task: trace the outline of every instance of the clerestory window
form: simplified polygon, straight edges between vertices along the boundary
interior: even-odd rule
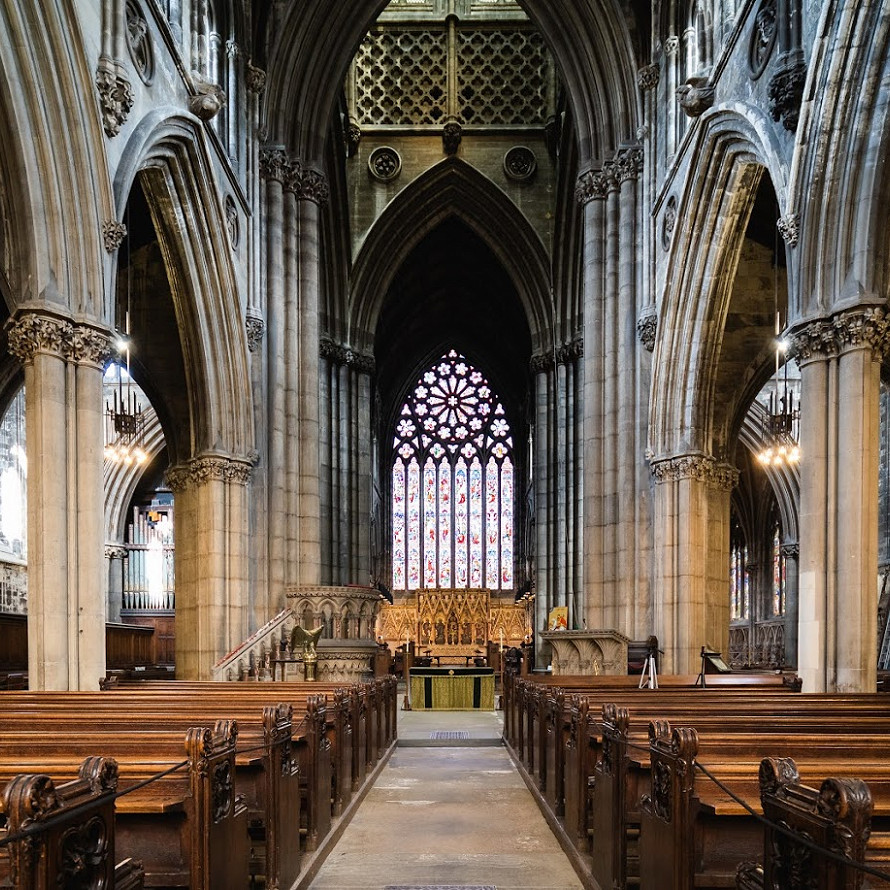
[[[514,506],[515,472],[512,435],[505,411],[484,375],[453,349],[422,374],[398,414],[393,441],[392,484],[392,580],[394,589],[453,588],[511,589],[514,585]]]

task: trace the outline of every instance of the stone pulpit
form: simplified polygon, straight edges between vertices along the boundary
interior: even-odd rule
[[[564,675],[626,675],[628,670],[628,638],[615,630],[561,630],[540,633],[540,638],[550,643],[552,650],[552,672],[553,676]]]

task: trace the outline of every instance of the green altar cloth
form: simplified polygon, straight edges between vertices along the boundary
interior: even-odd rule
[[[411,708],[417,710],[494,710],[495,675],[492,668],[449,666],[411,668],[409,675]]]

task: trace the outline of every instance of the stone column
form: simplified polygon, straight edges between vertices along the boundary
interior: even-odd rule
[[[797,667],[798,663],[798,632],[799,610],[798,576],[799,570],[799,544],[795,541],[786,541],[782,543],[781,552],[785,562],[785,628],[784,661],[786,665]]]
[[[102,367],[110,352],[110,332],[95,327],[73,324],[68,317],[44,310],[23,313],[9,326],[9,350],[23,362],[25,374],[26,430],[28,465],[28,610],[29,682],[32,689],[97,689],[99,679],[105,675],[105,585],[103,581],[102,392]]]
[[[287,431],[285,422],[284,347],[285,324],[284,317],[285,296],[284,251],[285,244],[283,183],[288,167],[287,155],[282,149],[271,149],[260,152],[260,174],[263,185],[263,204],[267,335],[266,340],[266,391],[269,397],[256,403],[268,405],[266,417],[267,429],[265,459],[267,498],[269,613],[273,614],[285,605],[284,592],[288,580],[288,547],[284,450]]]
[[[878,544],[877,535],[880,360],[885,350],[890,327],[883,309],[867,308],[839,314],[830,319],[812,323],[795,333],[794,348],[801,370],[801,475],[798,670],[807,691],[873,692],[876,687],[877,649]]]
[[[585,596],[584,609],[588,628],[606,628],[605,603],[602,566],[604,557],[603,476],[603,400],[602,396],[603,362],[600,341],[603,319],[602,313],[605,269],[605,254],[604,250],[606,178],[601,172],[588,171],[579,177],[575,196],[583,207],[584,370],[583,393],[583,523],[584,537],[582,577]]]
[[[289,583],[301,585],[319,584],[321,560],[319,470],[319,302],[321,284],[320,251],[320,208],[327,201],[329,190],[324,174],[293,160],[287,186],[296,200],[295,224],[291,229],[295,240],[291,244],[296,260],[296,277],[287,296],[287,333],[296,349],[293,365],[287,369],[288,398],[295,398],[296,413],[290,435],[296,443],[296,451],[289,454],[288,459],[296,458],[296,466],[287,470],[289,485],[295,486],[289,493],[291,532],[294,544]]]
[[[540,639],[540,632],[545,629],[549,611],[556,603],[554,597],[553,580],[551,512],[548,494],[551,488],[552,478],[549,459],[552,446],[548,407],[552,399],[551,378],[552,363],[547,355],[533,356],[531,369],[534,376],[535,422],[534,462],[533,471],[535,507],[535,543],[536,571],[535,628],[536,664],[545,665],[549,660],[549,655],[545,658],[544,651],[550,648]]]
[[[243,594],[249,582],[248,564],[249,510],[247,485],[251,474],[251,465],[247,460],[221,455],[201,455],[186,463],[169,469],[166,478],[176,500],[175,514],[177,599],[176,608],[176,664],[178,679],[211,679],[213,664],[247,637],[249,624],[248,604]]]
[[[107,618],[106,586],[101,582],[104,567],[103,402],[103,370],[112,350],[109,332],[85,325],[74,325],[72,333],[68,375],[73,378],[73,406],[69,404],[70,426],[75,438],[69,452],[69,493],[75,498],[74,524],[69,533],[69,547],[73,554],[72,568],[76,567],[76,621],[68,626],[74,642],[69,654],[69,689],[97,689],[100,678],[105,677],[105,625]]]
[[[738,480],[738,470],[705,455],[686,454],[652,462],[652,470],[656,484],[654,500],[655,552],[655,632],[664,651],[663,673],[697,673],[700,669],[700,650],[703,645],[714,646],[728,655],[729,633],[729,529],[730,493]]]
[[[122,563],[128,552],[121,542],[105,543],[104,554],[106,563],[108,584],[107,598],[108,608],[108,620],[112,622],[119,622],[121,618],[123,586]]]

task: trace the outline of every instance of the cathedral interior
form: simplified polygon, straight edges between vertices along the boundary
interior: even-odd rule
[[[319,647],[366,665],[380,644],[443,647],[468,655],[491,643],[530,644],[540,666],[554,657],[544,633],[561,609],[569,635],[605,630],[626,642],[658,637],[664,673],[697,673],[702,646],[721,653],[732,668],[795,669],[806,691],[871,692],[890,663],[890,452],[889,276],[890,2],[884,0],[217,0],[12,0],[0,5],[0,304],[0,675],[26,672],[30,689],[95,689],[112,662],[112,629],[135,628],[150,636],[151,662],[174,665],[177,678],[202,680],[257,666],[290,623],[325,627]],[[485,605],[461,613],[471,593]]]

